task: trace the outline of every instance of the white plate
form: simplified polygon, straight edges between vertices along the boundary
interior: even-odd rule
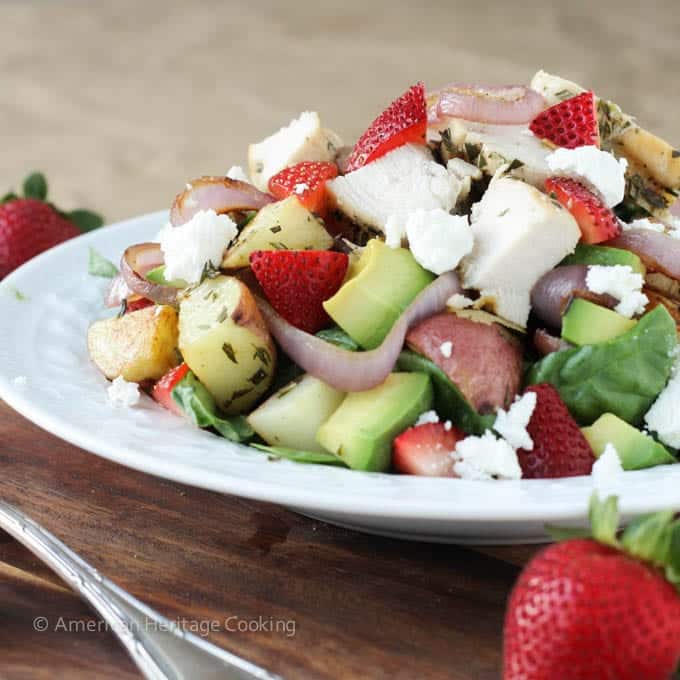
[[[102,292],[107,281],[87,276],[88,246],[116,262],[127,245],[151,239],[166,220],[166,212],[135,218],[72,240],[32,260],[0,283],[0,395],[10,406],[51,433],[86,450],[138,470],[215,491],[286,505],[303,513],[352,528],[399,537],[446,542],[507,543],[545,540],[544,523],[582,523],[593,487],[591,478],[482,482],[362,473],[337,468],[268,460],[267,455],[198,430],[159,407],[147,397],[134,409],[115,408],[107,401],[106,381],[89,361],[86,349],[86,329],[93,320],[112,313],[103,308]],[[619,494],[625,515],[680,505],[680,465],[624,474],[610,489]],[[16,376],[27,376],[27,386],[15,383]],[[17,300],[16,290],[28,299]]]

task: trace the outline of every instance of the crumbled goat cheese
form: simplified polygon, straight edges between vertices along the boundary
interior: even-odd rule
[[[600,196],[609,208],[619,204],[623,200],[625,189],[625,171],[627,167],[626,159],[617,160],[611,153],[603,151],[594,146],[583,146],[573,149],[559,148],[547,157],[547,162],[550,169],[555,175],[570,177],[583,183]]]
[[[602,453],[593,465],[591,475],[596,486],[600,485],[604,485],[617,477],[623,472],[623,469],[620,458],[616,449],[611,443],[607,443]]]
[[[451,341],[446,341],[441,344],[439,349],[441,354],[447,359],[452,356],[453,344]]]
[[[399,215],[390,215],[386,221],[384,229],[386,245],[394,249],[401,247],[404,239],[406,238],[406,227],[404,218]]]
[[[452,215],[442,209],[438,208],[433,210],[418,210],[408,216],[406,223],[406,231],[411,251],[417,262],[426,269],[438,275],[454,269],[458,265],[462,258],[472,251],[474,238],[466,216],[458,216]]]
[[[533,450],[533,441],[527,430],[528,425],[536,406],[536,393],[528,392],[517,398],[507,411],[498,409],[493,429],[499,434],[515,449]]]
[[[132,407],[139,403],[140,399],[139,387],[137,383],[126,381],[122,376],[118,376],[107,389],[109,401],[115,406]]]
[[[513,449],[505,440],[496,438],[488,429],[482,436],[469,436],[458,443],[455,450],[452,454],[454,461],[454,471],[460,478],[472,480],[507,479],[520,479],[522,474],[516,453]]]
[[[415,424],[415,426],[426,424],[439,423],[439,418],[437,414],[434,410],[430,410],[421,414]]]
[[[664,232],[665,230],[664,225],[657,222],[653,222],[646,218],[637,219],[630,223],[620,222],[623,231],[635,229],[641,229],[659,232]]]
[[[244,182],[250,183],[250,180],[241,166],[234,165],[230,168],[226,175],[227,178]]]
[[[680,411],[680,360],[676,359],[672,376],[664,389],[657,398],[650,409],[644,417],[645,422],[649,430],[655,432],[663,443],[673,448],[680,448],[680,419],[678,415]]]
[[[304,192],[309,190],[309,185],[303,182],[301,183],[297,183],[294,187],[294,193],[298,195],[302,195]]]
[[[180,226],[175,227],[168,225],[159,234],[160,245],[165,259],[165,276],[167,280],[180,279],[190,284],[199,282],[207,263],[217,268],[221,263],[224,252],[237,234],[237,225],[226,215],[217,215],[213,209],[197,212],[190,221]]]
[[[586,279],[587,288],[592,292],[600,294],[609,294],[620,301],[614,310],[628,318],[632,318],[634,315],[643,313],[648,302],[647,296],[641,290],[644,281],[642,275],[634,272],[630,266],[624,265],[605,266],[601,265],[593,265],[588,268]]]
[[[474,305],[474,300],[471,299],[462,294],[456,293],[449,298],[446,303],[446,306],[451,309],[463,309],[468,308]]]
[[[451,431],[452,427],[452,423],[450,420],[446,420],[448,421],[445,421],[444,426],[445,431]]]
[[[27,387],[28,385],[28,378],[25,376],[21,375],[14,377],[13,383],[15,387],[22,389]]]

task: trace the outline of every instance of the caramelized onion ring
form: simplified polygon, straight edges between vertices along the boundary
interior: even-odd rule
[[[150,282],[144,277],[148,272],[164,263],[163,255],[159,243],[142,243],[128,247],[121,258],[121,273],[127,285],[131,291],[156,303],[171,305],[176,304],[178,289],[170,286]]]

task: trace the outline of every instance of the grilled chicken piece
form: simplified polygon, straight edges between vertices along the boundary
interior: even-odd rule
[[[425,146],[406,144],[355,171],[327,182],[327,189],[334,207],[353,221],[377,233],[383,233],[389,216],[406,219],[410,213],[420,209],[429,210],[440,208],[448,212],[455,206],[462,182],[433,160],[431,152]]]

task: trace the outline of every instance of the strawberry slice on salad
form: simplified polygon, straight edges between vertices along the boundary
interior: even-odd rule
[[[170,411],[178,415],[184,415],[181,407],[176,403],[172,397],[172,393],[177,384],[184,379],[189,370],[189,366],[185,362],[169,371],[154,384],[152,391],[152,396],[157,402]]]
[[[323,303],[334,295],[343,283],[348,268],[348,257],[345,253],[326,251],[301,251],[280,250],[276,251],[255,251],[250,256],[251,268],[271,305],[281,316],[294,326],[309,333],[315,333],[330,324],[330,319],[323,307]]]
[[[393,443],[392,465],[396,471],[405,474],[424,476],[447,477],[457,477],[453,470],[454,462],[451,454],[455,449],[458,442],[465,438],[465,434],[458,429],[442,423],[424,423],[410,428],[397,437]]]
[[[600,137],[596,101],[593,92],[588,91],[554,105],[538,114],[530,123],[529,128],[536,136],[557,146],[571,149],[583,146],[600,146]]]
[[[554,478],[587,475],[591,473],[595,458],[591,447],[554,386],[547,384],[539,384],[527,388],[526,392],[534,392],[537,397],[536,405],[526,430],[533,441],[533,450],[519,449],[517,453],[523,478]]]
[[[424,83],[418,83],[397,99],[375,120],[357,142],[347,162],[346,172],[351,172],[384,155],[390,151],[407,143],[425,143],[427,118]]]
[[[569,210],[576,220],[582,233],[582,242],[588,244],[597,244],[616,237],[621,234],[621,227],[615,214],[605,204],[601,199],[576,180],[564,177],[550,177],[545,182],[545,188],[548,193],[553,196],[565,207]]]
[[[294,194],[306,208],[319,215],[324,216],[327,211],[327,205],[326,182],[338,176],[337,164],[331,162],[311,161],[303,161],[280,171],[269,180],[269,191],[276,198],[280,200]]]

